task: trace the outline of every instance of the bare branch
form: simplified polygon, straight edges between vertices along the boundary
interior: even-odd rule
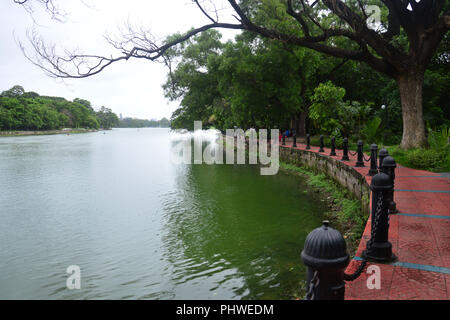
[[[212,23],[216,23],[218,22],[217,15],[217,11],[216,14],[216,20],[215,20],[205,11],[201,5],[200,5],[198,0],[193,0],[201,11],[208,19],[212,21]]]
[[[67,14],[66,12],[56,5],[55,6],[54,0],[13,0],[14,3],[21,5],[26,11],[32,15],[34,11],[34,7],[33,4],[36,3],[41,5],[51,16],[51,18],[57,21],[63,22]]]

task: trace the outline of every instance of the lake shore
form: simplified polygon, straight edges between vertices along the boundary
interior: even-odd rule
[[[71,129],[73,128],[64,128],[66,129],[56,130],[41,130],[31,131],[33,130],[27,131],[16,130],[6,131],[0,131],[0,137],[24,136],[37,135],[45,135],[66,134],[76,134],[81,133],[96,132],[100,130],[96,129],[92,129],[78,128]]]

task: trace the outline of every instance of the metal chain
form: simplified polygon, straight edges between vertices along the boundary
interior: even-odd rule
[[[377,200],[377,204],[374,220],[371,229],[371,237],[367,243],[367,249],[370,249],[372,245],[375,238],[376,233],[378,226],[379,220],[381,216],[383,201],[383,196],[381,191]],[[353,281],[355,280],[360,276],[364,269],[367,263],[367,259],[363,259],[360,265],[356,271],[352,274],[345,274],[344,272],[344,280],[347,281]]]
[[[364,155],[363,153],[363,155],[364,161],[369,162],[371,159],[369,156],[368,160]]]
[[[357,152],[352,153],[349,149],[348,152],[351,156],[353,156],[357,155]]]
[[[344,273],[344,280],[347,281],[353,281],[357,279],[361,274],[365,267],[367,263],[367,261],[365,258],[361,263],[357,270],[352,274],[348,274]]]
[[[305,299],[308,300],[314,300],[314,289],[317,288],[320,282],[320,280],[318,276],[318,272],[317,269],[314,273],[313,277],[310,282],[309,285],[309,289],[306,295]]]
[[[371,237],[368,242],[367,245],[367,249],[370,249],[374,241],[377,231],[379,222],[381,215],[382,208],[383,204],[383,193],[381,192],[380,191],[376,206],[377,204],[374,220],[371,229]]]

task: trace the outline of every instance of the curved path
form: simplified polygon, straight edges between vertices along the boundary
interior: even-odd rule
[[[393,252],[399,260],[391,264],[369,263],[367,265],[375,264],[381,268],[381,289],[368,289],[367,280],[370,275],[366,273],[367,267],[359,278],[352,282],[347,282],[346,289],[346,299],[384,299],[405,300],[416,299],[423,300],[436,299],[443,300],[450,299],[450,179],[440,174],[408,168],[398,165],[396,173],[394,198],[397,204],[398,214],[390,215],[389,239],[393,247]],[[369,218],[355,257],[348,266],[346,273],[352,273],[356,270],[360,263],[362,253],[370,236],[371,222]],[[366,167],[360,168],[353,168],[366,178],[366,182],[370,185],[371,177],[367,176],[369,169],[369,165],[366,161]],[[348,165],[354,167],[357,157],[349,155],[350,161],[342,162]],[[340,160],[342,156],[342,150],[336,150],[337,156],[331,157]],[[292,141],[288,140],[285,146],[280,147],[292,148]],[[297,143],[297,149],[305,149],[305,144]],[[319,147],[312,146],[310,151],[318,153]],[[322,154],[329,155],[331,149],[325,148]]]

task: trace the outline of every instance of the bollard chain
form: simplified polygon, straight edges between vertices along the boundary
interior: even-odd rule
[[[317,288],[320,282],[320,280],[318,276],[318,272],[317,269],[314,273],[313,277],[310,282],[309,285],[309,289],[306,295],[305,300],[314,300],[314,289]]]
[[[348,152],[351,156],[353,156],[357,155],[357,152],[352,153],[349,149]]]
[[[361,263],[357,270],[352,274],[348,274],[344,273],[344,280],[347,281],[353,281],[357,279],[361,274],[365,267],[367,263],[367,261],[365,258]]]
[[[364,155],[363,153],[363,157],[364,161],[368,162],[372,159],[370,157],[367,159]]]
[[[374,241],[377,231],[380,217],[381,217],[383,202],[383,194],[384,193],[380,192],[377,201],[377,205],[374,219],[373,223],[371,227],[371,237],[368,242],[367,244],[367,248],[370,249]]]
[[[376,233],[378,226],[379,220],[381,215],[383,202],[383,197],[381,192],[378,198],[376,210],[374,220],[371,229],[371,237],[367,243],[367,249],[370,249],[372,245],[375,238]],[[357,279],[362,273],[367,263],[367,259],[363,259],[360,265],[356,271],[352,274],[348,274],[344,273],[344,280],[347,281],[353,281]]]

